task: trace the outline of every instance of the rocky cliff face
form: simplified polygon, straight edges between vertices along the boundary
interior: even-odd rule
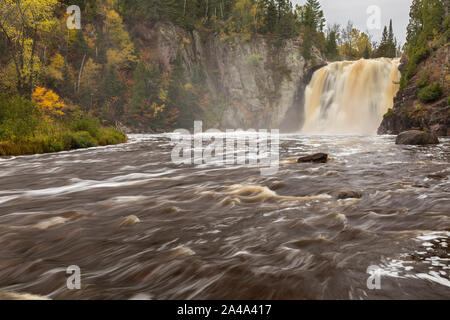
[[[242,41],[238,38],[225,40],[212,33],[201,35],[196,31],[190,32],[168,23],[159,23],[150,30],[143,28],[138,35],[141,40],[141,45],[150,49],[154,58],[169,70],[172,66],[179,55],[189,77],[199,68],[205,70],[207,85],[212,96],[223,101],[222,109],[219,116],[209,126],[220,128],[240,128],[244,129],[273,128],[278,128],[284,131],[293,131],[299,128],[303,120],[303,98],[304,90],[310,79],[314,70],[326,64],[325,60],[317,49],[312,49],[313,61],[305,61],[301,53],[302,43],[302,38],[287,40],[280,46],[276,46],[274,42],[266,37],[257,37],[247,41]]]
[[[450,72],[449,51],[450,45],[448,42],[446,45],[434,50],[429,57],[419,64],[416,75],[409,80],[407,86],[403,89],[399,91],[394,101],[394,107],[386,114],[378,131],[379,134],[398,134],[403,131],[414,129],[425,131],[432,132],[439,136],[450,136],[450,107],[447,101],[450,94]],[[419,89],[417,85],[423,78],[425,73],[428,77],[428,83],[437,82],[442,86],[443,92],[441,98],[436,101],[427,104],[422,102],[418,99],[418,95]],[[401,71],[403,71],[406,58],[402,59]]]

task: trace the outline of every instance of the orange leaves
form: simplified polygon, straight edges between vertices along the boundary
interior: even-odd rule
[[[203,95],[200,100],[200,106],[202,107],[206,107],[210,105],[211,101],[211,99],[209,93],[207,93]]]
[[[175,108],[170,110],[166,113],[165,124],[169,127],[175,127],[180,113],[178,109]]]
[[[52,90],[41,87],[37,87],[33,92],[32,97],[33,101],[37,104],[42,115],[44,119],[51,121],[53,117],[65,115],[63,111],[67,106],[61,101],[59,96],[54,92]]]
[[[166,106],[164,103],[160,105],[155,102],[151,102],[150,98],[137,108],[133,114],[136,118],[140,119],[140,121],[144,122],[148,122],[148,121],[161,119],[162,115],[163,115],[166,108]]]

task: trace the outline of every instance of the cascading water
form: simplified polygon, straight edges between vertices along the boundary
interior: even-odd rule
[[[380,59],[337,62],[332,63],[315,72],[310,83],[306,89],[305,96],[305,122],[301,132],[313,134],[376,134],[378,128],[384,115],[393,105],[393,99],[399,89],[400,73],[398,69],[399,59],[392,60],[385,58]]]

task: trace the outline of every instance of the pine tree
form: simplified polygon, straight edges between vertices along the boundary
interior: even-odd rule
[[[386,56],[390,58],[394,58],[396,55],[396,41],[393,30],[392,18],[390,21],[388,37],[387,44],[387,49]]]
[[[72,79],[69,67],[66,61],[65,61],[63,66],[62,73],[62,78],[63,78],[61,86],[61,92],[62,96],[67,97],[72,97],[74,93],[73,79]]]
[[[321,6],[318,0],[307,0],[305,6],[310,9],[310,11],[311,17],[307,18],[313,20],[307,23],[311,23],[311,27],[315,30],[321,32],[322,32],[325,24],[325,21],[323,11],[321,10]]]
[[[414,47],[417,43],[418,38],[421,31],[423,27],[422,12],[421,7],[422,9],[422,0],[413,0],[412,4],[410,8],[410,14],[409,12],[410,18],[409,23],[407,29],[407,36],[406,49]]]
[[[277,8],[275,4],[274,0],[268,0],[266,14],[266,23],[267,29],[269,33],[273,33],[275,30],[277,23],[278,17]]]
[[[366,45],[363,53],[363,58],[365,59],[369,59],[370,57],[370,50],[368,45]]]
[[[336,33],[335,31],[331,31],[328,36],[327,38],[326,49],[326,53],[327,59],[331,61],[335,61],[340,59],[339,54],[338,48],[337,46]]]
[[[278,4],[278,16],[277,31],[281,39],[289,38],[295,35],[295,18],[293,14],[293,10],[291,1],[285,0],[277,0]]]
[[[442,22],[444,18],[444,13],[443,3],[447,3],[448,7],[448,1],[434,0],[423,0],[422,14],[423,24],[423,35],[426,40],[431,40],[438,33],[442,26]]]
[[[383,30],[382,37],[382,39],[379,45],[376,53],[376,57],[387,57],[388,51],[388,45],[389,35],[388,30],[386,25]]]
[[[397,45],[397,41],[394,34],[392,20],[390,20],[389,29],[386,25],[383,30],[382,39],[376,51],[376,57],[381,57],[394,58],[396,57]]]

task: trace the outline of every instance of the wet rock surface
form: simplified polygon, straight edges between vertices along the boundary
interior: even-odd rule
[[[396,140],[396,144],[399,145],[430,145],[439,144],[439,140],[437,136],[434,134],[416,130],[409,130],[411,131],[406,131],[399,134]]]
[[[322,153],[318,153],[311,155],[302,157],[297,160],[298,163],[326,163],[328,160],[328,154]]]
[[[419,64],[417,68],[417,72],[408,82],[405,88],[399,91],[394,100],[394,107],[385,115],[377,134],[387,134],[396,135],[402,132],[416,128],[420,130],[426,130],[438,136],[450,136],[450,107],[447,102],[450,92],[450,88],[448,80],[449,66],[444,64],[443,61],[448,61],[449,43],[434,51],[430,56]],[[424,74],[428,74],[429,78],[427,84],[435,82],[439,83],[443,90],[442,95],[435,101],[427,103],[421,102],[418,98],[419,89],[416,84]],[[401,67],[408,63],[406,55],[402,58]]]
[[[344,190],[343,190],[338,193],[338,199],[342,200],[347,199],[359,199],[362,197],[362,193],[356,191]]]

